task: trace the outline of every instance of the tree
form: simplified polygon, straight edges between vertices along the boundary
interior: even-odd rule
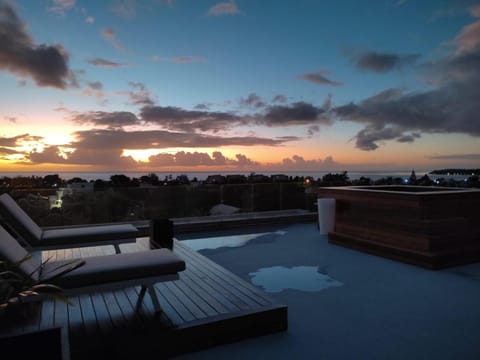
[[[351,184],[349,180],[349,178],[347,174],[347,170],[342,173],[338,174],[338,173],[334,174],[330,173],[327,174],[322,177],[322,185],[325,186],[344,186],[349,185]]]
[[[125,187],[131,185],[131,179],[125,175],[121,174],[116,174],[118,175],[112,175],[110,178],[110,179],[112,186],[121,187]]]
[[[47,175],[43,177],[43,182],[45,186],[50,187],[60,187],[63,182],[63,181],[59,176],[58,174],[53,174],[51,175]]]

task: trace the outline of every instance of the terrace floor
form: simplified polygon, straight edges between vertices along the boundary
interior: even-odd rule
[[[164,354],[177,360],[224,359],[348,359],[475,360],[480,359],[480,263],[439,270],[430,270],[334,245],[328,242],[327,236],[320,235],[315,222],[293,224],[270,224],[202,232],[178,234],[175,249],[186,256],[188,269],[190,256],[194,259],[184,277],[185,283],[174,287],[166,284],[157,284],[164,309],[171,320],[162,318],[160,327],[152,315],[148,295],[146,306],[138,318],[131,315],[137,290],[79,299],[83,315],[84,303],[88,320],[77,336],[72,328],[72,348],[110,359],[120,354],[126,357],[142,356],[154,353],[158,359]],[[240,322],[227,324],[230,316],[214,315],[219,322],[214,326],[198,326],[199,332],[184,331],[184,336],[171,343],[171,323],[199,325],[209,317],[205,311],[211,307],[229,307],[217,298],[208,298],[210,291],[207,287],[201,291],[195,287],[206,279],[202,264],[225,277],[232,291],[245,288],[261,301],[267,301],[267,311],[254,320],[239,311]],[[79,318],[78,307],[58,309],[50,310],[50,315],[40,318],[39,322],[65,317],[72,319]],[[180,298],[191,315],[187,322],[177,310],[169,314],[172,303],[180,304]],[[118,349],[116,354],[93,347],[109,340]],[[98,334],[98,324],[89,310],[94,302],[95,314],[106,321]],[[123,336],[108,336],[111,327],[123,330]],[[204,299],[193,306],[187,302],[200,293]],[[287,331],[276,331],[283,320],[288,321]],[[120,315],[122,306],[130,307],[129,314]],[[121,246],[123,251],[136,251],[126,244]],[[95,349],[94,353],[81,348],[88,345]],[[95,335],[103,333],[100,343]],[[273,326],[267,331],[260,326]]]
[[[334,245],[328,242],[327,236],[320,235],[315,222],[258,229],[261,235],[238,247],[201,248],[200,242],[197,247],[202,254],[247,281],[254,283],[271,294],[276,300],[288,306],[288,330],[177,357],[178,360],[223,359],[342,359],[383,359],[416,360],[445,359],[480,360],[480,262],[441,270],[430,270]]]

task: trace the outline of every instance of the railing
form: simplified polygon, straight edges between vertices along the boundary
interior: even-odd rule
[[[302,183],[284,183],[228,184],[220,185],[211,185],[207,184],[143,187],[112,187],[96,191],[74,191],[59,198],[57,192],[47,189],[14,190],[9,192],[24,210],[41,226],[65,226],[72,225],[146,220],[156,218],[176,218],[209,216],[212,208],[217,205],[222,204],[236,208],[238,213],[245,213],[297,209],[316,211],[316,188]],[[61,205],[57,208],[52,204]]]

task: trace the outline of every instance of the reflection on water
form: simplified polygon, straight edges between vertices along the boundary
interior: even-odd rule
[[[215,237],[195,239],[182,240],[182,244],[184,244],[196,251],[210,249],[215,249],[223,247],[238,247],[243,246],[250,241],[258,238],[265,235],[275,234],[276,235],[283,235],[287,232],[283,231],[277,231],[273,232],[269,232],[253,234],[249,234]]]
[[[267,292],[273,293],[280,292],[286,289],[291,289],[312,292],[316,292],[331,287],[343,286],[343,283],[337,281],[324,274],[318,272],[318,267],[312,266],[300,266],[289,268],[281,266],[273,266],[275,267],[262,268],[253,273],[248,274],[252,277],[251,282],[255,285],[260,286]]]

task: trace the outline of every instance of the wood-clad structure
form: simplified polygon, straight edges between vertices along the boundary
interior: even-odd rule
[[[421,266],[432,269],[438,269],[473,262],[480,261],[480,219],[478,213],[480,206],[480,189],[410,186],[396,186],[366,186],[324,187],[318,189],[318,198],[332,198],[336,200],[335,215],[335,229],[328,234],[330,242]]]

